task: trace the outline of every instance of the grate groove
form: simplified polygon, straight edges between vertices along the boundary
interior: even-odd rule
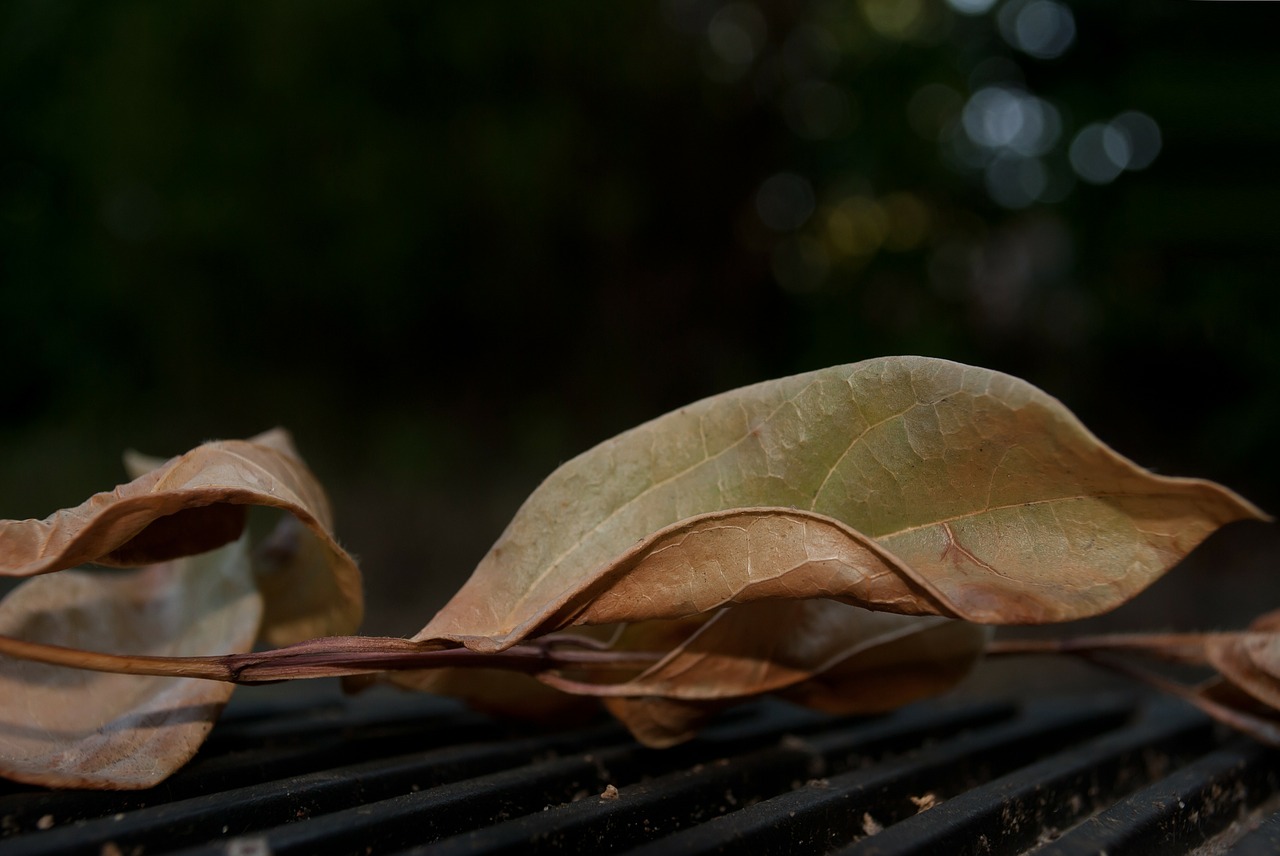
[[[1280,754],[1216,730],[1198,713],[1178,703],[1127,696],[1075,697],[1024,703],[927,703],[876,718],[836,718],[769,701],[729,714],[687,745],[663,752],[641,748],[613,723],[550,733],[488,719],[443,700],[376,692],[354,699],[242,709],[221,722],[196,761],[162,786],[138,793],[54,792],[12,784],[0,788],[0,854],[337,854],[628,853],[646,856],[705,853],[976,854],[1074,854],[1273,853],[1280,838]]]

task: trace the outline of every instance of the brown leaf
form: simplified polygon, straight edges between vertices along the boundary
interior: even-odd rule
[[[274,559],[262,562],[270,597],[264,633],[272,644],[284,644],[321,635],[353,632],[363,615],[359,569],[333,537],[331,513],[323,489],[299,458],[287,433],[278,429],[251,439],[210,442],[165,462],[112,491],[97,494],[78,507],[59,511],[44,520],[0,521],[0,575],[34,576],[89,563],[113,566],[137,566],[203,552],[237,539],[244,527],[246,505],[266,506],[291,512],[306,528],[287,522]],[[155,461],[137,457],[132,465],[135,470],[155,465]]]
[[[1221,524],[1265,515],[1241,498],[1212,482],[1156,476],[1101,445],[1060,403],[1021,380],[990,371],[927,358],[893,357],[814,372],[725,393],[675,411],[607,441],[560,467],[533,493],[458,594],[415,638],[457,640],[477,650],[494,650],[564,623],[605,620],[593,605],[601,590],[618,585],[619,568],[647,550],[657,555],[668,546],[652,533],[681,536],[682,527],[709,546],[684,549],[682,558],[627,604],[647,618],[675,617],[751,589],[755,578],[743,572],[772,551],[803,547],[816,527],[852,541],[839,552],[861,558],[822,578],[805,562],[770,584],[778,597],[834,597],[904,613],[937,613],[985,623],[1040,623],[1086,617],[1115,607],[1150,583]],[[693,531],[712,514],[782,514],[781,507],[803,522],[800,535],[787,528],[777,549],[738,537],[749,553],[748,562],[711,543],[723,536]]]
[[[918,603],[931,604],[930,612],[942,612],[946,606],[915,580],[913,572],[876,543],[838,521],[816,514],[785,508],[751,508],[714,512],[689,518],[649,535],[600,569],[583,586],[565,591],[558,599],[529,610],[533,618],[500,637],[470,635],[467,629],[483,623],[487,605],[482,587],[466,586],[419,637],[457,641],[475,650],[500,650],[515,640],[537,636],[577,624],[592,625],[680,618],[705,613],[726,605],[781,598],[839,597],[856,604],[919,613]]]
[[[1157,477],[1100,444],[1060,403],[1017,378],[934,359],[898,356],[786,378],[708,398],[621,434],[561,466],[531,495],[468,582],[414,639],[490,652],[576,626],[628,623],[618,649],[671,652],[661,663],[631,677],[546,673],[541,679],[567,690],[606,696],[611,709],[650,740],[679,740],[714,704],[752,692],[786,691],[819,707],[854,710],[891,705],[948,687],[973,663],[986,636],[965,624],[911,624],[904,640],[858,650],[864,620],[851,604],[881,611],[1004,624],[1064,621],[1108,611],[1143,589],[1221,524],[1263,514],[1243,499],[1208,481]]]
[[[29,783],[59,787],[145,788],[158,783],[191,758],[207,734],[235,685],[195,679],[105,674],[0,657],[0,775]],[[262,612],[260,597],[253,584],[245,541],[241,539],[211,552],[130,571],[68,571],[27,580],[0,602],[0,635],[56,645],[129,654],[186,656],[249,651],[256,637]]]

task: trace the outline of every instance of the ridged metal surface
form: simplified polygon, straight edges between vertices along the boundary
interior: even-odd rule
[[[194,763],[154,790],[127,793],[57,792],[0,784],[0,854],[351,854],[628,853],[657,856],[691,853],[808,854],[1071,854],[1280,853],[1280,755],[1215,727],[1193,710],[1174,702],[1135,696],[1068,697],[1025,703],[930,702],[871,719],[834,719],[778,703],[760,703],[730,714],[690,744],[662,752],[637,746],[618,726],[605,723],[552,732],[490,720],[443,700],[378,693],[352,699],[271,703],[228,713]]]

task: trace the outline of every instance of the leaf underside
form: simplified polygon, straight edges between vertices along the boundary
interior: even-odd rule
[[[0,775],[29,783],[59,787],[144,788],[158,783],[195,755],[235,685],[197,679],[105,674],[0,657]],[[262,612],[261,599],[254,585],[244,539],[210,552],[130,571],[100,572],[73,570],[27,580],[0,602],[0,635],[79,648],[134,654],[193,656],[215,651],[248,652],[257,634]]]

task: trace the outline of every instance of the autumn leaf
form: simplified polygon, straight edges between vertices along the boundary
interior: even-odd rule
[[[360,620],[359,571],[333,538],[327,498],[301,462],[287,433],[276,430],[248,440],[210,443],[168,461],[129,452],[125,461],[133,481],[44,520],[0,521],[0,573],[31,577],[0,602],[0,642],[11,656],[39,650],[52,665],[10,657],[0,659],[0,775],[37,784],[80,787],[140,788],[158,783],[193,755],[231,694],[234,684],[154,675],[201,673],[184,668],[147,667],[147,662],[245,654],[261,634],[272,644],[287,644],[334,632],[351,632]],[[270,538],[250,555],[244,510],[249,503],[288,510]],[[145,564],[140,570],[66,570],[82,561],[110,565]],[[103,663],[124,663],[134,674],[102,673]]]
[[[0,657],[0,775],[25,782],[56,787],[144,788],[158,783],[191,758],[206,736],[235,685],[195,679],[106,674]],[[127,571],[67,571],[26,580],[0,602],[0,636],[73,648],[132,654],[183,656],[251,650],[262,615],[261,598],[254,585],[244,537],[214,551]]]
[[[689,614],[692,591],[707,585],[739,601],[776,596],[835,598],[902,613],[939,614],[988,624],[1046,623],[1086,617],[1114,608],[1147,586],[1215,529],[1231,520],[1266,517],[1248,502],[1210,481],[1161,477],[1139,467],[1100,443],[1062,404],[1024,381],[996,372],[920,357],[891,357],[770,381],[703,400],[621,434],[561,466],[533,493],[460,591],[415,638],[452,640],[479,650],[499,649],[527,636],[571,623],[592,623],[593,603],[625,574],[617,568],[672,549],[657,533],[698,535],[707,515],[772,508],[764,516],[792,515],[801,525],[776,527],[776,536],[739,538],[740,552],[725,553],[717,535],[685,548],[669,576],[656,575],[636,606],[650,619]],[[847,561],[819,587],[799,581],[813,572],[806,559],[760,588],[753,569],[761,562],[775,570],[774,553],[807,556],[811,539],[822,538],[824,552],[844,535]]]
[[[354,632],[362,619],[363,601],[358,568],[333,537],[331,511],[323,488],[299,458],[287,433],[278,429],[251,439],[209,442],[157,466],[154,459],[133,458],[133,469],[147,471],[110,492],[99,493],[75,508],[60,510],[44,520],[0,521],[0,575],[33,577],[89,563],[120,567],[133,567],[201,553],[237,539],[244,528],[246,506],[266,506],[290,512],[302,525],[286,522],[277,548],[260,558],[263,584],[277,593],[269,598],[264,635],[273,644],[286,644],[322,635]]]
[[[796,696],[837,706],[877,669],[852,656],[834,670],[822,645],[854,647],[875,621],[850,606],[816,638],[806,622],[750,622],[748,604],[821,598],[906,615],[936,615],[990,624],[1061,622],[1110,610],[1150,584],[1215,529],[1231,520],[1265,517],[1245,500],[1212,482],[1156,476],[1102,445],[1061,403],[1021,380],[987,370],[927,358],[895,357],[842,366],[740,389],[685,407],[607,441],[560,467],[533,493],[461,590],[415,638],[425,646],[455,644],[486,653],[578,626],[628,624],[616,650],[626,650],[628,637],[645,636],[673,659],[639,677],[577,680],[549,671],[540,679],[568,691],[606,696],[615,714],[626,708],[625,698],[668,699],[669,705],[645,701],[667,724],[647,720],[640,727],[667,736],[682,732],[702,702],[792,687]],[[887,688],[920,686],[919,695],[949,687],[977,657],[982,634],[970,628],[929,624],[876,650],[905,677]],[[439,673],[392,675],[399,684],[430,687],[456,680]],[[945,666],[919,640],[949,637],[959,643]],[[779,659],[788,641],[810,639],[808,658]],[[772,627],[768,634],[730,631],[737,627]],[[696,650],[699,668],[685,668]]]

